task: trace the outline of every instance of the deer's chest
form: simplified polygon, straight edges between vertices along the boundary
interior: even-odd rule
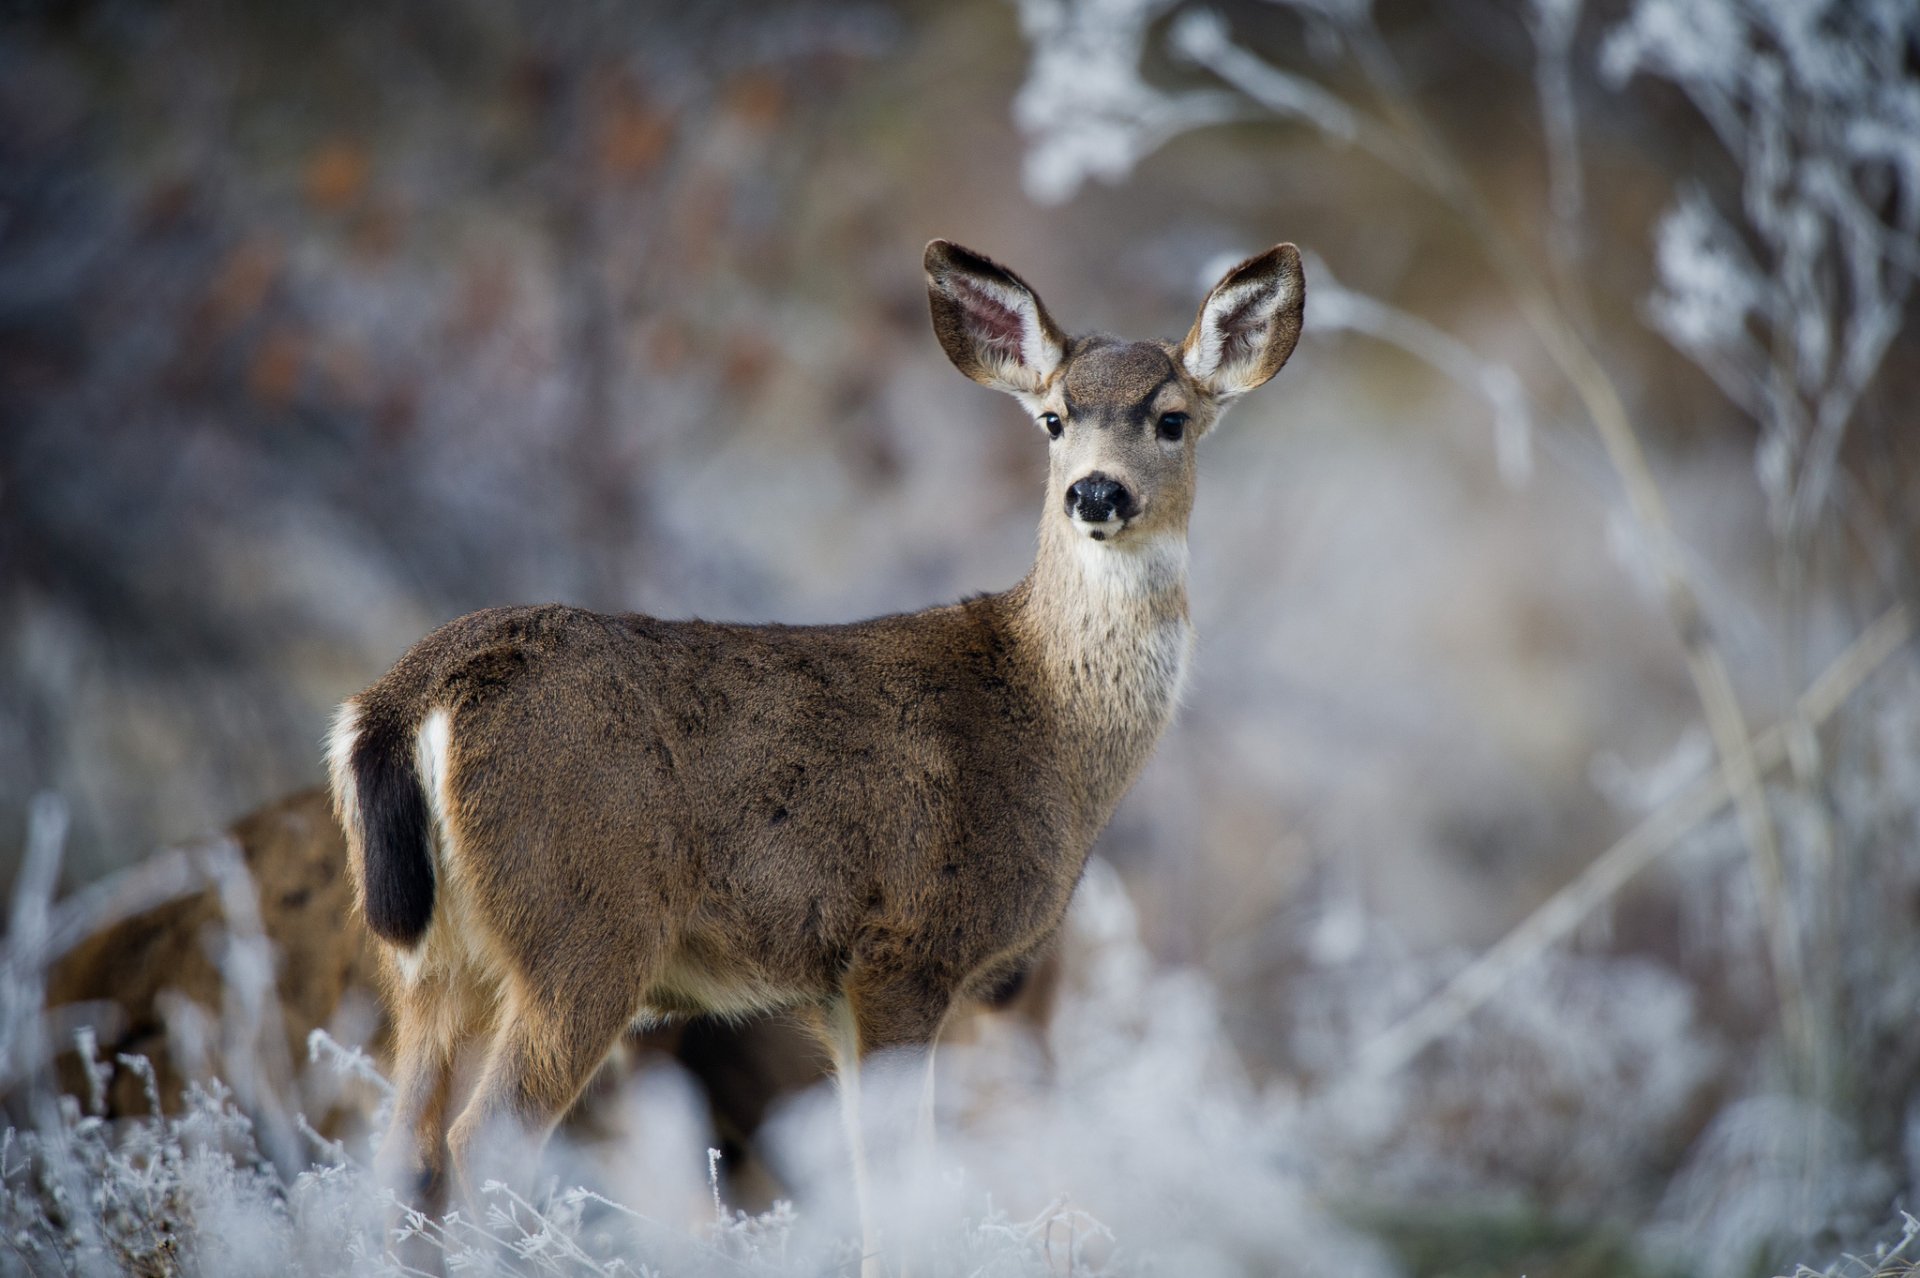
[[[1176,709],[1191,660],[1195,634],[1184,616],[1174,615],[1105,632],[1096,629],[1093,642],[1075,660],[1069,678],[1068,748],[1082,761],[1083,792],[1080,797],[1095,825],[1100,826],[1150,755]]]
[[[1076,695],[1119,718],[1143,720],[1142,726],[1158,727],[1180,696],[1194,641],[1194,632],[1182,610],[1162,613],[1092,610],[1080,626],[1081,640],[1074,660]]]
[[[1140,656],[1142,700],[1149,713],[1159,715],[1158,728],[1163,728],[1180,700],[1191,661],[1196,635],[1191,625],[1184,616],[1176,616],[1156,623],[1149,631]]]

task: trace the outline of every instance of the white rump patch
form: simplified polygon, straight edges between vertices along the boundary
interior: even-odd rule
[[[434,708],[426,714],[415,736],[415,770],[428,806],[431,830],[429,839],[435,886],[434,909],[427,931],[412,948],[391,948],[402,976],[410,983],[418,981],[427,970],[464,970],[489,988],[505,989],[504,972],[498,955],[473,912],[463,882],[459,842],[451,814],[451,714],[446,708]]]
[[[435,907],[426,933],[410,947],[390,947],[398,969],[407,984],[416,983],[422,975],[436,932],[442,932],[452,911],[445,869],[446,851],[450,846],[449,804],[447,799],[448,761],[451,728],[449,713],[441,707],[428,712],[416,734],[414,766],[429,809],[431,828],[429,843],[435,883]]]
[[[327,739],[327,762],[330,786],[338,817],[351,846],[357,846],[359,838],[359,817],[357,797],[351,766],[351,757],[357,738],[359,713],[356,703],[348,701],[337,708]]]
[[[435,708],[427,714],[416,735],[415,767],[438,833],[442,833],[448,828],[447,815],[449,808],[446,791],[448,772],[447,760],[450,742],[450,715],[445,708]]]
[[[362,824],[352,760],[359,729],[359,707],[349,700],[337,709],[327,740],[327,762],[330,785],[339,819],[355,866],[363,864]],[[423,940],[405,948],[383,940],[382,945],[393,957],[404,980],[410,985],[418,981],[423,965],[425,946]],[[445,759],[444,739],[438,751],[438,758]],[[356,883],[355,894],[358,898],[360,885]]]
[[[382,940],[383,948],[390,954],[404,982],[410,986],[420,981],[437,933],[443,932],[446,910],[442,853],[447,839],[445,784],[450,725],[446,710],[434,710],[427,716],[416,736],[414,764],[430,813],[429,853],[435,882],[436,902],[425,933],[410,946]],[[357,799],[350,761],[357,737],[358,708],[350,701],[338,713],[329,743],[329,765],[341,819],[356,861],[364,859]]]

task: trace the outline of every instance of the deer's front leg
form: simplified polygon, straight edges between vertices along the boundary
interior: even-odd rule
[[[950,995],[916,975],[857,965],[840,997],[823,1012],[822,1034],[833,1060],[862,1230],[862,1278],[881,1278],[887,1271],[875,1184],[913,1183],[932,1162],[932,1074],[935,1046],[951,1002]],[[905,1273],[904,1256],[894,1255],[894,1270]],[[875,1181],[876,1163],[884,1179]]]

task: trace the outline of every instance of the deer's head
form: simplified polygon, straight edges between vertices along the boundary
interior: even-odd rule
[[[1268,381],[1286,361],[1300,333],[1305,289],[1299,253],[1284,243],[1237,265],[1206,295],[1192,329],[1181,342],[1128,341],[1103,335],[1068,337],[1058,328],[1035,292],[1016,274],[978,253],[937,239],[928,245],[925,260],[934,328],[951,361],[973,380],[1015,396],[1050,440],[1049,519],[1061,519],[1074,534],[1119,548],[1164,531],[1184,532],[1194,496],[1194,447],[1232,400]]]

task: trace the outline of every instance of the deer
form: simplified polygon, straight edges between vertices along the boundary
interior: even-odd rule
[[[310,1032],[369,1022],[364,1045],[382,1057],[388,1036],[377,1005],[382,960],[368,931],[353,918],[344,841],[324,790],[307,789],[268,803],[237,820],[216,836],[182,845],[189,854],[221,846],[235,853],[254,890],[258,926],[275,953],[274,992],[286,1060],[300,1076]],[[95,1030],[104,1082],[98,1098],[102,1118],[136,1117],[151,1111],[144,1078],[126,1060],[145,1057],[162,1110],[173,1112],[192,1073],[191,1062],[175,1053],[176,1018],[188,1004],[215,1025],[228,1003],[227,978],[213,943],[229,927],[221,884],[216,882],[110,923],[55,959],[45,973],[45,1003]],[[306,1114],[324,1135],[352,1131],[359,1116],[350,1099]],[[68,1052],[56,1061],[63,1091],[89,1098],[88,1063]],[[231,1080],[233,1064],[216,1054],[210,1063]]]
[[[884,1273],[860,1100],[863,1076],[886,1069],[931,1070],[934,1047],[954,1007],[1017,982],[1052,945],[1093,844],[1175,714],[1195,638],[1188,606],[1188,526],[1195,499],[1196,447],[1231,403],[1271,379],[1293,353],[1303,318],[1305,283],[1298,249],[1284,242],[1227,270],[1180,341],[1066,335],[1022,277],[979,252],[935,239],[923,257],[933,329],[948,358],[968,378],[1014,397],[1044,436],[1049,469],[1033,568],[1013,588],[919,611],[836,625],[723,624],[546,605],[486,609],[441,625],[336,714],[326,758],[358,906],[384,957],[395,1024],[395,1103],[379,1166],[433,1211],[455,1190],[469,1198],[496,1133],[536,1148],[632,1024],[697,1013],[734,1017],[788,1008],[820,1039],[838,1083],[862,1228],[863,1275]]]

